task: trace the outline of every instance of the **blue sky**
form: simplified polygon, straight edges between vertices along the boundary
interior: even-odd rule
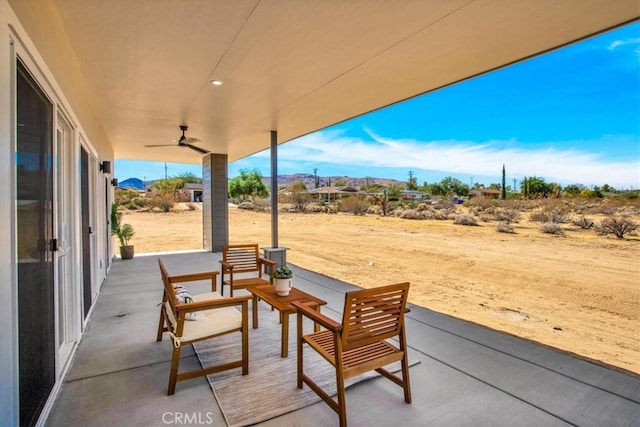
[[[550,53],[362,116],[305,136],[279,146],[278,174],[313,173],[316,168],[319,176],[339,176],[407,179],[411,170],[419,184],[437,182],[448,175],[465,182],[498,183],[505,164],[508,186],[526,176],[537,176],[563,185],[580,184],[589,186],[608,184],[616,188],[640,188],[640,23],[636,23]],[[132,177],[152,179],[165,178],[164,162],[144,162],[116,160],[115,175],[120,181]],[[240,169],[259,169],[264,176],[271,176],[269,149],[229,164],[229,177],[237,176]],[[201,177],[201,165],[167,163],[168,177],[189,171]]]

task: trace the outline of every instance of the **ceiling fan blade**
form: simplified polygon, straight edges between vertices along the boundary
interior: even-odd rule
[[[187,147],[198,152],[202,154],[206,154],[210,153],[208,150],[195,146],[192,145],[187,143],[183,143],[182,145]]]
[[[179,146],[175,144],[156,144],[154,145],[145,145],[145,147],[160,147],[175,146]]]
[[[181,142],[186,143],[197,143],[201,142],[201,140],[197,138],[191,137],[186,137],[185,139],[181,140]]]

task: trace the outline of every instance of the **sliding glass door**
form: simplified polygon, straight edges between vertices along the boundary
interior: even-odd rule
[[[17,71],[17,139],[15,160],[16,164],[17,252],[17,283],[19,327],[19,397],[21,425],[32,425],[36,423],[54,385],[56,376],[55,367],[56,342],[55,338],[54,275],[53,253],[58,245],[53,235],[53,105],[22,64],[18,62]]]

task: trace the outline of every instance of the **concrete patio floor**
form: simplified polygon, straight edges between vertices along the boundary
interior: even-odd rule
[[[349,425],[357,426],[640,426],[640,377],[597,365],[554,349],[412,305],[407,320],[408,343],[419,355],[421,363],[410,368],[413,404],[405,404],[399,387],[382,377],[363,382],[346,389]],[[175,396],[166,396],[172,346],[168,338],[159,343],[155,340],[162,289],[157,262],[158,255],[163,258],[171,274],[219,269],[220,253],[195,252],[190,253],[137,256],[132,260],[115,259],[95,305],[88,326],[47,421],[47,426],[153,426],[194,424],[224,426],[225,422],[208,382],[202,377],[178,383]],[[345,292],[357,287],[294,266],[295,286],[328,301],[322,311],[335,318],[341,312]],[[260,424],[264,426],[332,426],[338,424],[337,416],[325,403],[321,402]],[[200,366],[192,348],[188,346],[182,353],[181,370]],[[207,284],[189,285],[192,293],[207,292]],[[381,284],[392,283],[386,278],[381,278]],[[291,378],[295,383],[295,372],[290,372]]]

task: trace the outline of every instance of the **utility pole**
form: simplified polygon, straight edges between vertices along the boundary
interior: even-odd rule
[[[473,182],[474,178],[472,175],[470,178],[470,188],[473,188]]]
[[[166,162],[164,163],[165,169],[165,182],[168,178],[167,171],[167,164]]]

